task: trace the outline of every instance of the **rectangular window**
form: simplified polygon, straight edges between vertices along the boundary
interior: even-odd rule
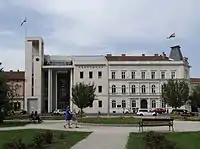
[[[134,79],[135,79],[135,71],[132,71],[131,74],[131,78]]]
[[[91,70],[89,73],[89,78],[92,79],[93,77],[93,72]]]
[[[124,79],[126,78],[126,73],[127,72],[123,71],[121,73],[121,78]]]
[[[98,102],[98,107],[101,108],[102,108],[102,101],[100,99]]]
[[[84,72],[82,70],[80,73],[80,77],[82,80],[84,76]]]
[[[115,79],[116,72],[112,71],[111,73],[112,77],[111,75],[112,79]]]
[[[175,76],[175,71],[172,71],[171,74],[171,79],[173,79],[177,76]]]
[[[161,79],[165,79],[165,72],[161,72]]]
[[[102,93],[102,86],[98,86],[98,92],[101,93]]]
[[[102,72],[100,71],[98,71],[98,77],[99,79],[102,78]]]
[[[156,72],[151,72],[151,79],[155,79]]]
[[[122,94],[126,94],[126,86],[124,85],[122,85]]]
[[[143,72],[145,71],[141,72],[141,79],[145,79],[145,72]]]

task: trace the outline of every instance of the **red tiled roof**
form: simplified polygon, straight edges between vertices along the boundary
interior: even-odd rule
[[[190,78],[190,82],[193,83],[200,83],[200,78]]]
[[[170,61],[170,59],[168,57],[164,56],[106,56],[107,60],[110,61]]]
[[[5,74],[6,80],[25,80],[25,72],[23,71],[5,71]]]

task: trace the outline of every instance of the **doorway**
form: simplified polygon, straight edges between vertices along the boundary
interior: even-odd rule
[[[142,99],[140,103],[140,108],[143,109],[147,109],[147,105],[148,107],[147,103],[148,104],[146,99]]]

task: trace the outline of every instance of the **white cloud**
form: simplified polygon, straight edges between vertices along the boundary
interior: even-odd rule
[[[19,5],[23,5],[46,15],[52,16],[52,24],[54,27],[54,31],[51,35],[52,39],[63,42],[67,44],[73,44],[79,46],[98,46],[107,44],[110,41],[114,40],[118,42],[124,42],[137,39],[145,41],[156,41],[165,40],[167,35],[173,32],[176,32],[179,38],[184,38],[192,33],[192,28],[196,24],[196,17],[193,16],[199,13],[195,13],[200,2],[197,0],[186,1],[180,0],[175,1],[169,0],[165,2],[158,0],[151,1],[141,0],[129,0],[125,1],[119,0],[70,0],[61,0],[53,1],[45,0],[41,1],[37,0],[33,1],[26,1],[22,0],[14,2]]]
[[[44,0],[33,0],[35,1],[20,0],[16,1],[11,1],[12,5],[24,8],[30,11],[33,10],[46,16],[50,21],[50,23],[43,22],[45,27],[50,26],[53,30],[48,36],[44,36],[45,46],[45,53],[56,54],[97,54],[114,53],[118,54],[125,53],[129,54],[156,53],[159,51],[154,48],[158,44],[166,43],[166,37],[175,31],[177,40],[181,39],[189,40],[195,33],[198,28],[200,19],[200,0],[192,0],[188,1],[184,0],[170,0],[166,1],[154,0],[150,1],[144,0],[125,0],[127,1],[119,0],[58,0],[54,1]],[[153,50],[149,52],[141,48],[146,44],[151,44]],[[119,47],[118,45],[129,45],[132,47]]]
[[[1,56],[0,56],[2,64],[2,66],[4,69],[5,70],[24,70],[24,60],[25,62],[24,54],[24,50],[13,48],[14,49],[10,49],[3,47],[0,48],[1,49],[5,49],[3,50],[5,51],[1,52]]]

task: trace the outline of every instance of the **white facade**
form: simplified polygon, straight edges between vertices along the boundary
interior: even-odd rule
[[[45,111],[45,107],[47,112],[51,112],[59,107],[62,103],[61,101],[58,105],[58,83],[58,75],[63,72],[70,76],[69,87],[70,95],[66,95],[70,101],[70,109],[78,109],[71,101],[72,95],[71,90],[73,85],[80,82],[89,83],[94,83],[96,86],[96,90],[97,100],[95,100],[92,107],[89,107],[84,110],[87,113],[95,113],[99,112],[104,113],[122,113],[125,108],[133,110],[139,108],[150,109],[154,108],[165,107],[162,103],[161,96],[161,92],[162,84],[172,77],[180,79],[184,79],[189,81],[189,66],[186,59],[180,60],[148,60],[144,61],[136,60],[127,60],[123,61],[117,60],[110,60],[105,56],[50,56],[44,55],[43,44],[43,40],[40,38],[26,38],[25,61],[25,109],[32,111],[36,110],[40,113]],[[48,79],[47,95],[45,95],[45,79]],[[45,72],[49,72],[47,74],[45,77]],[[44,62],[47,61],[48,65]],[[127,56],[123,55],[121,56],[125,57]]]

